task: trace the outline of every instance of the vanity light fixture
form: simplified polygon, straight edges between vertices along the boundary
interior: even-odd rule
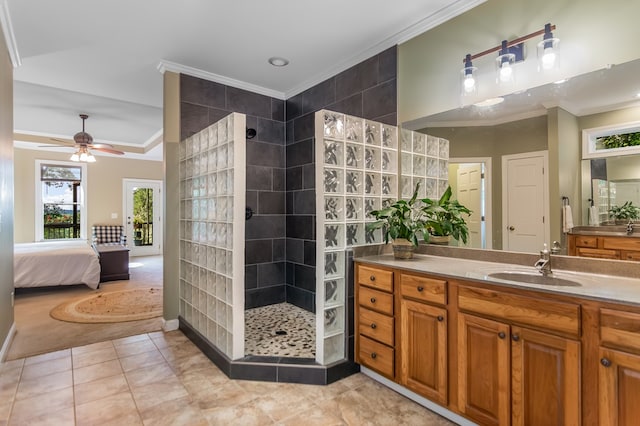
[[[502,40],[501,47],[498,57],[496,58],[497,72],[498,76],[497,80],[499,84],[509,84],[514,82],[514,71],[512,65],[519,61],[523,60],[523,55],[522,53],[523,47],[522,43],[512,46],[508,46],[507,40]]]
[[[558,49],[559,39],[553,36],[551,23],[545,24],[543,39],[544,40],[537,44],[539,63],[543,71],[548,71],[557,67],[558,61]]]
[[[476,72],[477,68],[472,66],[471,61],[492,53],[499,52],[496,59],[497,77],[497,84],[513,83],[515,77],[513,65],[524,60],[524,42],[535,37],[543,35],[543,39],[538,45],[539,69],[543,71],[548,71],[558,67],[558,47],[559,39],[554,36],[552,32],[557,27],[549,23],[542,29],[515,39],[511,41],[503,40],[500,45],[476,54],[467,54],[463,60],[464,67],[462,71],[462,91],[463,95],[470,93],[469,88],[475,88],[477,85]]]
[[[464,67],[461,71],[462,85],[462,96],[466,96],[475,95],[477,92],[477,82],[474,73],[477,69],[477,68],[473,66],[470,54],[467,54],[464,63]]]

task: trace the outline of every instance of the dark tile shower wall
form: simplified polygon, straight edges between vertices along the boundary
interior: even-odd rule
[[[286,287],[286,301],[315,313],[316,238],[315,231],[315,183],[314,132],[314,113],[321,109],[328,109],[393,125],[397,125],[397,48],[395,46],[291,98],[286,101]],[[351,280],[347,305],[351,310],[353,306],[353,284]],[[351,324],[354,313],[348,312]]]
[[[255,214],[246,222],[245,235],[245,307],[249,308],[285,302],[286,263],[285,170],[285,101],[185,75],[181,75],[180,85],[181,95],[181,140],[199,131],[232,112],[245,113],[247,128],[254,128],[257,133],[253,139],[247,140],[246,155],[246,202]]]

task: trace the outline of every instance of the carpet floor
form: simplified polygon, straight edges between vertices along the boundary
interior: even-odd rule
[[[114,339],[161,330],[162,318],[158,317],[144,320],[102,324],[91,324],[71,323],[53,319],[49,314],[52,308],[67,300],[96,292],[139,288],[153,286],[162,287],[163,282],[162,267],[162,256],[131,257],[130,264],[130,279],[126,280],[101,283],[99,290],[93,290],[84,285],[49,288],[19,290],[16,295],[14,312],[16,328],[16,333],[7,355],[7,360],[11,360]]]

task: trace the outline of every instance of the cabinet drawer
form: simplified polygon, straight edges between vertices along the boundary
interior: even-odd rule
[[[620,347],[640,351],[640,314],[601,308],[600,311],[600,331],[601,345],[606,346]]]
[[[571,303],[560,302],[547,299],[541,299],[479,288],[466,287],[461,285],[459,289],[458,296],[459,309],[482,314],[492,317],[503,319],[519,324],[528,325],[549,330],[576,337],[580,336],[580,305]]]
[[[393,349],[364,336],[359,336],[359,349],[358,353],[360,363],[389,377],[394,377],[394,351]]]
[[[621,255],[621,259],[623,260],[634,261],[640,261],[640,251],[623,251]]]
[[[605,259],[616,259],[616,260],[620,259],[620,255],[619,251],[615,250],[596,249],[586,248],[577,248],[576,253],[578,256],[585,257]]]
[[[575,239],[575,243],[576,247],[598,248],[598,242],[597,237],[593,236],[576,236]]]
[[[393,315],[393,295],[391,294],[361,286],[358,290],[358,302],[360,306],[390,315]]]
[[[385,270],[364,266],[358,264],[358,283],[367,286],[379,289],[384,291],[391,292],[393,291],[393,272]]]
[[[640,238],[624,237],[615,238],[613,237],[603,237],[603,248],[607,249],[620,250],[625,250],[640,251]]]
[[[401,274],[400,282],[401,284],[401,292],[402,296],[444,305],[447,301],[447,282],[444,280],[429,278],[421,276],[406,274]]]
[[[362,308],[359,310],[358,331],[361,335],[365,335],[390,346],[394,346],[394,318],[389,316],[366,309]]]

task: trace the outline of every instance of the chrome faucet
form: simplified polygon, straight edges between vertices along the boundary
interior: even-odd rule
[[[551,266],[551,252],[548,250],[546,242],[543,248],[540,252],[540,259],[537,260],[534,265],[540,272],[543,276],[547,276],[552,273]]]
[[[628,235],[632,235],[634,231],[634,224],[632,219],[630,219],[627,225],[626,230],[626,234]]]

